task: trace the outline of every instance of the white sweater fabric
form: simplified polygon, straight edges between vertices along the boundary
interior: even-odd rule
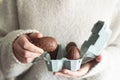
[[[120,75],[120,21],[120,4],[119,0],[3,0],[0,4],[0,68],[1,72],[0,74],[1,78],[0,80],[3,80],[3,75],[6,80],[58,80],[81,80],[79,79],[86,80],[120,80],[119,73]],[[92,68],[84,77],[74,78],[67,78],[59,76],[54,76],[53,73],[48,71],[46,66],[44,60],[40,60],[35,64],[30,63],[28,64],[24,64],[18,61],[14,55],[13,53],[12,46],[14,40],[19,36],[23,34],[30,33],[40,32],[45,36],[51,36],[55,37],[60,44],[66,44],[71,41],[75,41],[80,48],[85,39],[86,41],[91,33],[91,30],[93,26],[98,20],[104,21],[111,29],[112,31],[112,35],[107,46],[101,54],[103,54],[103,58],[102,61]]]

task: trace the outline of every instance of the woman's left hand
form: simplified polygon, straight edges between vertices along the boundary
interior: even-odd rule
[[[97,58],[87,63],[82,65],[80,69],[76,71],[72,71],[67,69],[63,69],[59,72],[54,72],[54,75],[59,76],[68,77],[75,78],[84,76],[84,75],[90,71],[92,67],[93,67],[98,63],[101,61],[102,57],[100,54]]]

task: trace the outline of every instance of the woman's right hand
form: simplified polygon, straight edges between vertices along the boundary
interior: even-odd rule
[[[38,57],[44,52],[43,49],[40,48],[31,43],[30,39],[31,40],[33,38],[38,38],[42,37],[42,34],[40,33],[30,33],[29,35],[25,34],[27,35],[24,34],[20,36],[14,41],[13,45],[12,45],[15,57],[21,62],[24,63],[30,63],[37,57]]]

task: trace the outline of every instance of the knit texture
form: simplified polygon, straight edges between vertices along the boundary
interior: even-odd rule
[[[16,80],[65,80],[80,80],[80,78],[85,78],[88,80],[111,80],[120,79],[118,74],[120,71],[119,67],[120,67],[120,32],[120,6],[119,8],[120,3],[119,0],[3,0],[2,4],[0,6],[0,59],[1,65],[0,63],[0,68],[4,74],[5,78],[8,80],[12,79],[16,76]],[[59,76],[54,76],[53,73],[48,71],[46,66],[44,60],[41,60],[34,64],[23,64],[18,61],[13,54],[12,48],[12,44],[15,39],[20,35],[39,31],[45,36],[51,36],[55,37],[60,44],[65,44],[65,46],[68,42],[72,41],[76,42],[79,48],[81,47],[82,43],[86,40],[87,40],[91,33],[91,30],[93,26],[98,20],[102,20],[103,21],[110,27],[112,31],[112,35],[107,46],[102,53],[103,57],[102,61],[92,68],[85,76],[77,78],[67,78]],[[35,31],[32,29],[36,29]]]

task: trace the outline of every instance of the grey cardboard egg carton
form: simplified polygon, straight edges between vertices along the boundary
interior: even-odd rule
[[[47,66],[48,70],[53,72],[57,72],[64,68],[75,71],[79,69],[80,69],[81,65],[82,64],[83,64],[89,61],[94,59],[95,57],[96,59],[96,56],[100,55],[100,54],[107,44],[107,43],[109,40],[111,33],[112,33],[108,26],[102,21],[98,21],[95,25],[94,23],[93,29],[91,31],[92,33],[88,40],[84,41],[84,43],[82,45],[80,49],[81,54],[79,55],[83,56],[79,59],[75,60],[70,60],[66,58],[65,59],[66,53],[65,46],[61,44],[60,46],[59,44],[59,47],[56,60],[52,60],[50,57],[49,53],[45,53],[44,58],[45,61]]]

